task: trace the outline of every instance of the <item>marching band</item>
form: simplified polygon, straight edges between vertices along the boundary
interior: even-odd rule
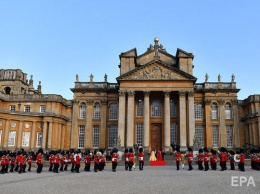
[[[27,171],[30,172],[33,161],[37,164],[37,173],[41,173],[44,163],[44,158],[49,161],[49,171],[51,172],[58,173],[63,171],[67,171],[68,164],[71,164],[71,172],[79,173],[81,161],[85,163],[84,171],[90,172],[92,160],[94,165],[94,172],[103,171],[106,164],[106,153],[102,150],[95,150],[93,155],[90,150],[86,150],[83,154],[80,150],[75,151],[72,149],[68,151],[54,150],[50,151],[48,154],[44,154],[43,150],[39,149],[37,153],[33,152],[27,152],[23,149],[21,149],[17,152],[5,151],[0,151],[1,174],[16,172],[20,174],[26,172],[26,168],[28,165]],[[198,166],[198,170],[208,171],[210,166],[212,170],[217,170],[217,163],[219,162],[221,172],[227,170],[227,163],[229,160],[230,170],[235,170],[236,163],[239,171],[245,171],[245,155],[243,149],[235,152],[232,150],[229,151],[223,147],[217,150],[210,149],[210,153],[207,148],[199,149],[198,154],[193,154],[192,148],[188,148],[187,152],[181,152],[178,148],[173,155],[175,158],[177,170],[179,170],[181,165],[182,169],[184,169],[185,157],[187,157],[187,161],[189,165],[188,171],[193,170],[192,164],[194,163],[194,159],[197,159]],[[126,148],[124,152],[124,156],[125,170],[132,171],[135,156],[133,148]],[[249,156],[251,163],[251,168],[255,170],[260,170],[260,150],[252,149]],[[112,171],[116,173],[116,170],[119,158],[118,150],[115,148],[111,151]],[[139,163],[139,171],[143,170],[145,154],[143,148],[139,147],[138,157]]]

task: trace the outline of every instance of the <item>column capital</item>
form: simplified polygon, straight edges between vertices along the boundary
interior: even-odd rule
[[[225,103],[226,102],[222,99],[218,99],[217,101],[219,105],[224,105]]]
[[[167,97],[169,97],[171,92],[169,91],[162,91],[164,92],[164,96]]]
[[[149,97],[150,93],[150,91],[143,91],[144,95],[145,96]]]
[[[71,101],[73,102],[73,106],[75,104],[76,105],[80,103],[78,102],[80,101],[76,100]]]
[[[88,99],[87,101],[86,99],[86,104],[91,106],[92,104],[93,106],[93,100],[92,99]]]
[[[101,105],[107,105],[107,101],[108,102],[106,99],[102,99],[101,101]]]
[[[125,96],[125,91],[121,90],[118,91],[119,96]]]
[[[131,90],[129,90],[128,92],[127,90],[128,96],[132,96],[131,97],[135,95],[135,92]]]
[[[194,91],[188,91],[188,95],[189,97],[193,97],[194,95]]]
[[[185,97],[186,93],[186,91],[178,91],[179,96],[181,97]]]
[[[205,99],[204,102],[205,105],[210,105],[211,104],[211,100],[209,99]]]
[[[238,105],[238,100],[236,99],[232,99],[231,101],[232,105]]]

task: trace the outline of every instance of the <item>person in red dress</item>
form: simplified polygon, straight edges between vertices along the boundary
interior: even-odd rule
[[[175,170],[179,170],[179,166],[181,159],[181,154],[179,149],[177,149],[175,154],[174,155],[176,159],[176,165],[177,169]]]
[[[143,152],[143,147],[140,146],[139,149],[138,158],[139,156],[139,170],[143,170],[144,162],[144,158],[145,154]]]
[[[112,151],[112,156],[111,154],[112,160],[112,171],[115,172],[116,172],[117,165],[118,159],[118,153],[116,152],[118,152],[117,148],[114,148]]]
[[[187,154],[189,167],[188,171],[194,170],[193,169],[192,165],[193,157],[193,152],[192,148],[189,147],[188,149],[189,153]]]
[[[129,156],[128,158],[129,152],[127,147],[125,150],[124,156],[125,164],[125,170],[128,170],[129,164]]]

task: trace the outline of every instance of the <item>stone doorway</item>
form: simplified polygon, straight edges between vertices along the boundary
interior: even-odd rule
[[[155,150],[163,148],[162,147],[162,125],[160,124],[152,124],[151,127],[151,150]]]

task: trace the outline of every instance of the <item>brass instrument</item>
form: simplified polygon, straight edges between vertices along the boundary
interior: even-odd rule
[[[234,157],[234,161],[238,163],[240,162],[240,154],[235,154]]]

